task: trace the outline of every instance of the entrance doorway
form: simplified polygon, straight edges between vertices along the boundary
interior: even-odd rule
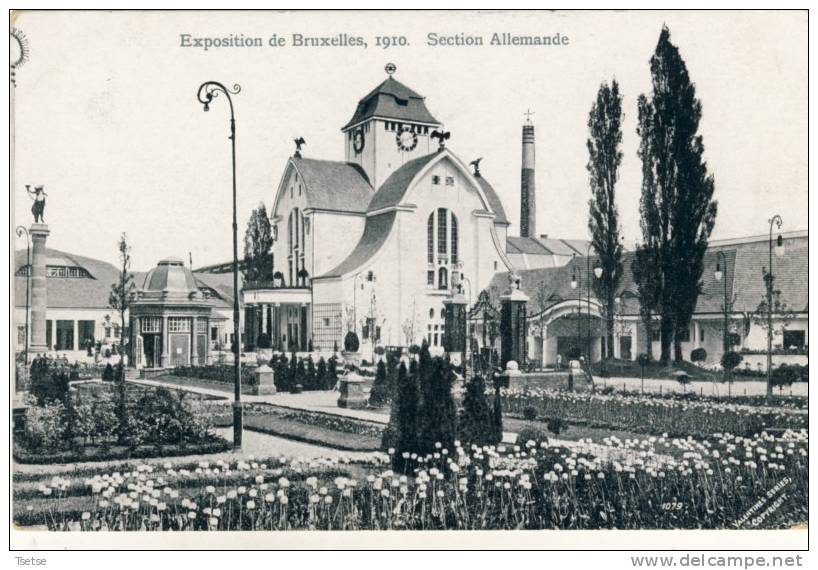
[[[157,368],[160,366],[161,348],[161,334],[147,334],[143,333],[142,335],[145,359],[145,368]]]

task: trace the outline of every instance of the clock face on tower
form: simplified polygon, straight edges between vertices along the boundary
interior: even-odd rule
[[[416,133],[412,132],[411,127],[405,126],[396,134],[396,140],[399,150],[404,151],[411,151],[415,149],[418,141]]]
[[[356,154],[360,154],[364,148],[365,142],[364,134],[363,130],[359,128],[354,132],[353,137],[353,144],[354,150]]]

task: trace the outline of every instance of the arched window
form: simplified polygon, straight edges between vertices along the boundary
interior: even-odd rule
[[[457,218],[452,213],[451,218],[451,228],[450,241],[451,245],[450,249],[451,255],[451,262],[455,265],[458,261],[458,229]]]
[[[429,311],[429,320],[434,319],[434,315],[435,313],[434,308],[430,308]]]
[[[438,289],[443,290],[448,289],[448,272],[445,267],[441,267],[438,272]]]
[[[430,265],[434,263],[434,213],[429,215],[427,226],[427,261]]]
[[[449,269],[445,273],[446,280],[441,284],[439,266],[449,267],[458,263],[459,259],[459,230],[457,218],[451,211],[445,208],[439,208],[430,212],[427,223],[427,285],[433,288],[448,289]]]
[[[437,250],[439,254],[445,255],[447,252],[447,210],[442,208],[438,209],[438,245]]]

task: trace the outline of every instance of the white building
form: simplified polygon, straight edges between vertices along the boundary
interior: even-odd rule
[[[464,279],[466,290],[475,298],[496,274],[515,267],[507,254],[507,231],[510,224],[496,192],[475,166],[474,172],[437,135],[446,131],[429,111],[422,96],[390,77],[359,101],[352,118],[340,129],[345,158],[343,162],[304,158],[298,151],[287,162],[274,196],[271,214],[276,239],[273,251],[277,273],[272,283],[245,283],[243,298],[246,309],[246,345],[264,334],[275,349],[288,350],[331,350],[342,346],[345,333],[354,329],[362,340],[364,352],[374,344],[406,346],[427,337],[433,346],[442,345],[444,300],[450,295],[452,279]]]

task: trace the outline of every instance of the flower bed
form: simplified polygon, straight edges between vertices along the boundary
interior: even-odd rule
[[[172,467],[145,465],[128,472],[98,473],[82,482],[88,490],[80,494],[72,478],[44,478],[31,493],[32,480],[24,493],[15,489],[13,521],[22,526],[39,525],[54,530],[205,530],[279,530],[302,529],[350,530],[449,529],[579,529],[784,528],[807,521],[808,441],[806,431],[788,432],[775,436],[765,433],[749,438],[718,434],[706,440],[653,438],[638,443],[645,459],[612,461],[531,441],[520,447],[445,448],[417,459],[417,470],[403,474],[380,468],[384,460],[376,459],[369,476],[355,477],[321,468],[307,476],[303,463],[280,460],[275,465],[252,462],[202,464],[193,472]],[[682,460],[653,451],[671,447],[684,451]]]
[[[607,427],[630,430],[648,434],[670,433],[675,435],[703,437],[716,432],[725,432],[743,435],[758,433],[768,428],[793,429],[807,428],[808,415],[777,407],[754,407],[722,402],[659,398],[649,396],[617,394],[613,395],[585,394],[543,390],[511,390],[503,390],[503,410],[521,416],[526,408],[534,408],[540,417],[561,419],[569,421],[583,420],[595,427]]]

